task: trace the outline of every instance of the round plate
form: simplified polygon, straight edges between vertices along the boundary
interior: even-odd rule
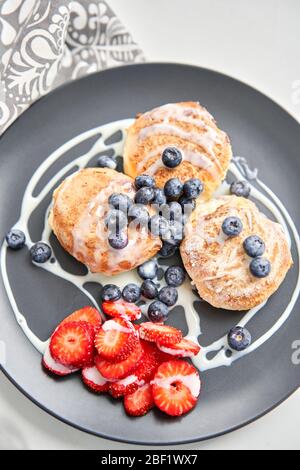
[[[230,135],[235,155],[245,156],[252,167],[258,167],[260,179],[275,191],[297,222],[300,218],[299,191],[300,165],[300,128],[298,123],[279,106],[252,88],[221,74],[195,67],[171,64],[146,64],[110,70],[80,80],[58,89],[35,104],[5,133],[0,142],[0,164],[1,184],[0,227],[3,235],[19,218],[20,206],[25,188],[34,171],[51,152],[80,133],[106,123],[135,116],[137,113],[165,103],[188,100],[200,101],[214,115],[221,127]],[[260,348],[227,368],[222,367],[202,374],[203,389],[197,408],[185,417],[173,420],[156,411],[150,412],[145,418],[133,419],[127,417],[121,404],[106,396],[95,396],[87,392],[78,377],[70,377],[62,380],[50,377],[41,369],[40,356],[18,326],[1,282],[0,291],[1,325],[0,336],[3,370],[19,389],[38,405],[63,421],[88,432],[111,439],[141,444],[166,445],[202,440],[228,432],[254,420],[279,404],[298,388],[300,381],[299,371],[292,361],[292,343],[300,338],[299,303],[295,307],[289,319],[275,335]],[[60,319],[86,301],[72,285],[30,265],[27,250],[9,255],[8,272],[19,308],[23,312],[31,329],[43,340],[47,339]],[[273,324],[289,301],[298,275],[299,261],[293,245],[294,266],[283,285],[249,326],[254,335],[263,332]],[[220,337],[244,315],[240,313],[224,312],[200,303],[202,335],[201,341],[205,346]],[[38,240],[42,222],[39,213],[33,215],[33,230]],[[185,328],[181,311],[174,314],[174,322]],[[71,269],[73,261],[69,257],[66,261]]]

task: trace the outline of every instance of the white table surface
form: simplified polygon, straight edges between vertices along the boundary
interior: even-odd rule
[[[194,64],[220,71],[245,81],[273,98],[300,119],[300,101],[292,88],[300,85],[300,46],[300,31],[299,27],[300,9],[300,0],[114,0],[109,0],[112,6],[128,26],[146,53],[148,60],[155,61],[174,61]],[[56,420],[34,405],[10,384],[4,376],[0,373],[0,449],[107,449],[105,450],[143,448],[111,442],[80,432]],[[270,414],[245,428],[228,435],[203,443],[178,447],[178,449],[300,449],[299,429],[300,425],[300,390],[286,402]]]

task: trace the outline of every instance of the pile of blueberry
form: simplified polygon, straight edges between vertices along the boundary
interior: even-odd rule
[[[134,200],[128,197],[128,195],[117,193],[112,194],[109,198],[110,209],[106,217],[105,222],[108,232],[108,240],[110,245],[115,249],[124,249],[128,244],[128,226],[133,222],[135,227],[145,227],[155,236],[160,236],[164,244],[159,255],[166,257],[173,255],[176,251],[184,236],[184,225],[189,215],[196,207],[196,199],[200,196],[204,189],[203,183],[199,179],[195,178],[189,180],[183,184],[178,178],[173,178],[167,181],[163,189],[157,188],[156,183],[154,178],[148,175],[141,175],[136,177],[135,182],[136,194]],[[178,150],[174,148],[167,148],[163,154],[163,162],[172,169],[178,160]],[[149,212],[146,206],[151,205],[155,211],[155,215],[150,216]]]
[[[263,257],[266,247],[264,241],[260,237],[256,235],[252,235],[244,241],[243,246],[245,251],[249,257],[253,258],[250,264],[250,270],[253,276],[260,278],[264,278],[269,276],[272,267],[270,262],[267,258]],[[222,225],[222,229],[224,234],[231,238],[239,236],[243,230],[243,224],[240,218],[236,217],[229,217],[224,220]]]
[[[52,255],[52,251],[49,245],[43,242],[39,242],[35,244],[30,248],[30,252],[31,260],[36,263],[41,264],[46,262],[50,259]],[[26,237],[24,233],[20,230],[16,229],[12,229],[7,233],[6,237],[6,241],[9,248],[15,251],[22,249],[26,243]]]
[[[148,309],[148,318],[153,322],[164,322],[168,319],[169,308],[174,306],[178,300],[178,294],[177,287],[181,286],[184,282],[186,277],[185,272],[181,266],[172,266],[167,269],[164,276],[167,284],[168,285],[159,290],[155,281],[157,277],[159,268],[156,260],[149,260],[138,268],[138,273],[143,281],[141,286],[132,283],[125,286],[122,293],[118,286],[110,284],[103,287],[101,294],[102,301],[114,302],[122,298],[127,302],[132,303],[136,303],[143,298],[153,300]]]

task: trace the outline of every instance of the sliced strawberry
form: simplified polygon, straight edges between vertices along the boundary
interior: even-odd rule
[[[85,385],[94,392],[97,393],[107,392],[109,389],[109,382],[103,377],[95,366],[91,367],[87,367],[82,370],[82,379]]]
[[[140,381],[135,374],[135,370],[132,374],[121,380],[115,381],[117,382],[110,383],[109,389],[109,393],[115,398],[119,398],[132,393],[138,389],[139,387],[144,385],[144,381]]]
[[[161,343],[159,344],[163,345],[175,344],[181,341],[182,337],[181,331],[171,326],[166,325],[158,323],[146,322],[147,323],[142,323],[139,332],[140,338],[147,341]]]
[[[152,383],[152,391],[154,400],[157,407],[162,411],[172,416],[180,416],[190,411],[196,404],[200,391],[201,385],[198,373],[194,366],[182,360],[173,360],[160,365]]]
[[[76,321],[84,321],[96,327],[101,325],[102,323],[102,319],[100,314],[97,309],[90,306],[86,306],[81,309],[76,311],[67,317],[62,321],[60,325],[71,322]]]
[[[42,361],[43,366],[50,372],[59,376],[66,376],[78,371],[80,369],[73,367],[68,367],[61,364],[53,359],[51,355],[49,345],[47,345]]]
[[[114,363],[110,361],[105,360],[100,356],[96,356],[95,360],[95,364],[101,375],[109,380],[119,380],[124,378],[131,374],[137,366],[138,362],[142,356],[142,347],[138,342],[135,348],[128,358],[122,361]]]
[[[125,396],[124,401],[124,406],[127,413],[132,416],[142,416],[148,413],[154,406],[154,402],[151,387],[148,383],[135,391],[131,394]]]
[[[105,322],[95,335],[95,346],[100,356],[104,359],[111,361],[119,362],[127,358],[136,346],[139,340],[131,324],[126,320],[122,318],[115,318]]]
[[[94,331],[92,326],[85,322],[70,322],[59,326],[55,331],[50,340],[50,352],[52,357],[57,361],[64,365],[80,368],[89,365],[93,362],[94,348]]]
[[[196,343],[190,340],[186,339],[183,338],[179,343],[166,346],[162,345],[158,343],[157,345],[160,350],[168,355],[179,357],[193,357],[197,355],[200,351],[200,346]]]
[[[128,317],[128,319],[132,321],[137,320],[141,318],[141,308],[132,303],[129,303],[121,299],[117,301],[111,302],[103,302],[102,307],[105,314],[112,317]]]

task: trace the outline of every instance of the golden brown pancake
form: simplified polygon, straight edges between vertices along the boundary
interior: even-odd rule
[[[246,199],[233,196],[224,196],[212,200],[207,203],[199,203],[186,226],[186,237],[181,246],[181,254],[185,267],[203,299],[215,307],[231,310],[247,310],[258,306],[270,297],[280,286],[293,263],[287,239],[281,225],[272,221],[259,211],[254,203]],[[266,247],[264,256],[271,262],[272,268],[269,276],[262,279],[253,276],[249,268],[252,259],[246,253],[243,246],[244,240],[252,235],[258,235],[264,240]],[[232,238],[226,237],[222,230],[222,225],[225,219],[232,216],[239,217],[243,224],[243,231],[238,237]]]
[[[139,230],[130,226],[128,233],[129,243],[127,247],[121,250],[115,250],[108,243],[108,233],[104,220],[109,208],[108,199],[112,193],[123,193],[134,199],[135,194],[134,183],[130,177],[107,168],[89,168],[80,171],[65,180],[53,194],[53,208],[50,215],[50,224],[59,241],[65,250],[89,268],[91,272],[112,275],[131,270],[153,257],[161,249],[161,242],[159,238],[154,237],[144,228]]]
[[[159,187],[163,187],[167,180],[177,177],[183,182],[193,178],[198,178],[204,182],[205,188],[202,198],[206,199],[210,197],[226,176],[232,156],[230,141],[226,133],[220,130],[211,114],[197,102],[183,102],[162,106],[139,116],[128,130],[124,153],[124,167],[125,173],[134,178],[138,175],[143,174],[154,176]],[[182,152],[183,160],[179,166],[173,169],[166,168],[162,161],[162,153],[168,147],[176,147]]]

